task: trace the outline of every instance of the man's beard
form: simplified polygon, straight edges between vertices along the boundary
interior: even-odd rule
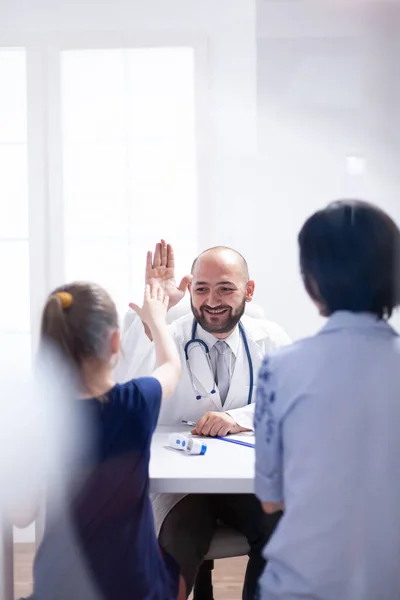
[[[212,334],[222,334],[231,332],[236,326],[245,312],[245,305],[246,303],[245,298],[239,308],[233,313],[231,307],[225,306],[219,306],[220,309],[227,309],[227,311],[220,323],[209,323],[206,316],[204,314],[204,309],[209,309],[213,308],[207,305],[201,307],[200,310],[195,309],[191,300],[191,308],[194,316],[199,325],[206,331]]]

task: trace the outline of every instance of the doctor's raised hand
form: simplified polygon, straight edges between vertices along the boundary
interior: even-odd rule
[[[162,240],[156,244],[154,254],[150,251],[147,253],[145,279],[145,283],[149,285],[156,283],[163,289],[164,293],[168,295],[169,299],[168,310],[176,305],[184,296],[192,279],[192,275],[186,275],[177,286],[175,278],[175,260],[173,248],[170,244],[167,244],[165,240]]]

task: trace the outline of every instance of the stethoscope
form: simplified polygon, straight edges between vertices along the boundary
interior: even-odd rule
[[[213,373],[209,347],[203,340],[196,338],[197,323],[195,319],[193,322],[191,338],[185,345],[184,350],[187,368],[191,384],[196,394],[196,400],[200,400],[204,397],[216,393],[216,388],[215,377],[211,392],[205,396],[202,395],[196,386],[191,368],[189,358],[189,350],[192,343],[199,344],[203,350],[211,372]],[[242,337],[243,342],[249,366],[249,391],[247,405],[251,404],[254,384],[254,373],[252,360],[246,334],[243,325],[239,321],[239,331]]]

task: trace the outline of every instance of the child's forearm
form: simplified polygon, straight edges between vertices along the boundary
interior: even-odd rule
[[[168,328],[168,326],[165,322],[161,322],[149,327],[154,345],[156,357],[156,366],[158,367],[166,363],[177,363],[180,367],[180,361],[175,342]]]
[[[150,329],[154,345],[156,357],[156,362],[157,368],[152,375],[159,380],[163,391],[163,400],[170,396],[176,388],[181,374],[181,365],[177,347],[165,321],[151,326]]]

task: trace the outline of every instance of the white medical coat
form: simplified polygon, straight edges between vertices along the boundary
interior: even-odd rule
[[[231,415],[240,426],[253,430],[254,405],[258,372],[264,355],[290,343],[290,339],[281,327],[272,322],[244,315],[241,320],[245,331],[253,366],[254,384],[252,403],[248,405],[250,373],[248,361],[242,337],[237,327],[227,340],[235,357],[229,390],[223,406],[217,389],[215,394],[210,394],[214,381],[214,377],[207,364],[202,350],[198,344],[192,344],[190,348],[190,362],[197,389],[202,392],[202,398],[198,401],[187,370],[184,348],[192,336],[193,314],[191,313],[178,319],[168,326],[176,343],[182,362],[182,376],[174,394],[162,405],[158,425],[181,425],[181,420],[196,421],[208,411],[224,411]],[[141,320],[133,311],[129,311],[125,317],[122,329],[122,349],[121,356],[115,370],[116,381],[124,382],[136,377],[151,375],[156,365],[154,346],[145,333]],[[171,509],[183,496],[172,494],[153,494],[152,499],[157,531],[159,530],[165,517]],[[196,337],[206,342],[210,348],[217,339],[197,324]]]

